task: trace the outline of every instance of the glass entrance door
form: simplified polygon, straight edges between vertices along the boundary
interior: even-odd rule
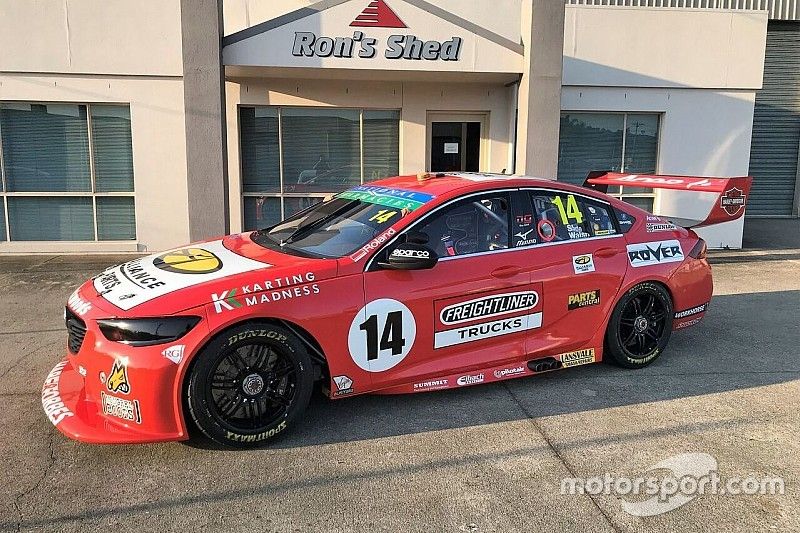
[[[486,116],[478,113],[470,114],[448,115],[438,113],[428,117],[428,169],[433,172],[478,172],[482,170],[482,138],[485,133]]]

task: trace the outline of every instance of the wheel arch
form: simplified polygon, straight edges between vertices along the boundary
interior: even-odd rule
[[[210,335],[195,351],[194,354],[184,367],[178,388],[180,396],[178,404],[180,409],[179,416],[184,428],[188,431],[195,426],[192,416],[188,416],[189,410],[187,393],[189,381],[193,367],[198,359],[198,355],[214,340],[223,335],[231,329],[248,323],[273,324],[285,327],[297,335],[301,342],[309,348],[309,354],[316,367],[315,381],[326,378],[331,379],[327,359],[318,341],[302,326],[290,321],[273,317],[251,317],[229,324]]]

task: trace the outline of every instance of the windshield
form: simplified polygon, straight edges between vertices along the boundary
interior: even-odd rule
[[[434,196],[416,192],[364,185],[340,194],[332,200],[317,204],[274,226],[254,232],[252,236],[253,241],[265,247],[299,255],[315,257],[338,258],[351,254],[379,235]]]

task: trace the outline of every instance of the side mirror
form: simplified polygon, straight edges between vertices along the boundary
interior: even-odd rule
[[[378,265],[385,269],[404,270],[430,269],[438,262],[438,256],[435,251],[424,245],[411,242],[406,242],[398,245],[391,251],[385,261],[379,261]]]

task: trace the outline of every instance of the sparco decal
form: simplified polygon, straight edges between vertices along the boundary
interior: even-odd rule
[[[41,399],[42,405],[45,412],[53,425],[57,426],[60,422],[66,418],[74,416],[74,413],[70,411],[63,402],[60,396],[59,387],[59,380],[64,368],[67,364],[67,361],[62,361],[51,370],[46,379],[42,390]]]
[[[102,408],[104,414],[140,424],[141,424],[141,416],[139,402],[138,400],[129,400],[116,397],[101,391]]]
[[[432,390],[446,388],[448,387],[448,379],[436,379],[413,384],[413,390]]]
[[[442,309],[440,313],[441,324],[450,325],[522,311],[534,308],[538,303],[538,293],[534,291],[523,291],[521,292],[492,295],[450,305]]]
[[[662,241],[633,244],[627,246],[627,251],[630,263],[632,267],[639,267],[667,263],[678,262],[684,260],[684,256],[679,240]]]
[[[468,375],[462,376],[457,379],[457,383],[459,386],[470,385],[481,383],[484,381],[485,377],[483,373],[475,375]]]
[[[703,304],[686,310],[675,312],[674,318],[679,319],[706,311],[709,302]]]
[[[271,279],[211,294],[211,300],[217,313],[234,310],[243,306],[247,307],[318,294],[320,290],[319,286],[314,282],[316,278],[313,272],[303,274]]]
[[[566,353],[560,355],[560,359],[563,367],[571,367],[591,363],[595,361],[595,348],[589,348]]]
[[[542,312],[502,319],[436,332],[434,336],[434,349],[436,349],[471,342],[525,331],[541,327],[542,321]]]
[[[140,258],[108,269],[94,278],[93,284],[98,293],[109,302],[121,309],[126,310],[173,292],[203,283],[254,270],[267,268],[272,266],[243,256],[229,250],[218,240]]]
[[[406,257],[422,259],[426,259],[430,258],[430,252],[426,250],[399,249],[398,249],[392,250],[391,256],[396,257]]]

